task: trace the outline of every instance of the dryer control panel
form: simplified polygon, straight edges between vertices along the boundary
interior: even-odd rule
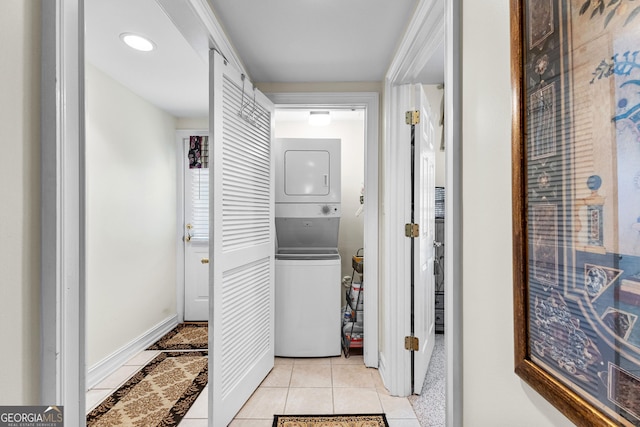
[[[306,203],[302,204],[276,203],[275,208],[275,218],[305,218],[328,217],[335,217],[339,218],[341,215],[341,205],[338,203]]]

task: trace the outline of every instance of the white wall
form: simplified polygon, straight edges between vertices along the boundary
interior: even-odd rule
[[[87,365],[90,367],[176,313],[176,181],[175,118],[151,105],[87,63],[86,72],[86,191],[87,319]]]
[[[304,122],[276,120],[275,133],[275,138],[341,138],[341,197],[342,215],[340,225],[338,248],[342,259],[342,276],[351,275],[352,271],[351,257],[364,245],[364,214],[356,217],[355,214],[360,205],[359,199],[364,181],[364,112],[359,120],[333,120],[329,126],[323,127],[313,127]]]
[[[462,269],[463,283],[463,426],[468,427],[502,426],[535,427],[552,426],[556,427],[573,425],[569,421],[514,374],[513,303],[512,281],[511,136],[511,116],[509,0],[463,0],[462,15],[462,135],[463,193],[462,197],[463,257]]]
[[[3,0],[0,4],[0,92],[0,140],[2,154],[0,158],[0,276],[0,340],[2,347],[0,354],[0,405],[31,405],[39,403],[40,281],[40,134],[39,130],[40,122],[40,2],[17,0]]]
[[[195,130],[208,129],[208,117],[204,117],[202,118],[177,118],[176,125],[176,130]]]

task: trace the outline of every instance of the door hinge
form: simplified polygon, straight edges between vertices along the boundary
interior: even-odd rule
[[[419,224],[409,223],[410,224],[405,224],[405,236],[407,237],[414,238],[419,236]]]
[[[418,337],[412,336],[406,336],[405,339],[405,350],[414,351],[418,351],[419,349],[419,341]]]
[[[418,110],[415,110],[411,111],[407,111],[405,114],[406,125],[415,125],[420,123],[420,111]]]

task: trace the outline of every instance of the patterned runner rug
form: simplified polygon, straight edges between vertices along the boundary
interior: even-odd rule
[[[388,423],[384,414],[353,414],[349,415],[274,415],[273,427],[388,427]]]
[[[191,351],[189,352],[169,352],[161,353],[87,415],[87,427],[133,426],[148,427],[154,426],[161,427],[177,426],[208,382],[207,351]]]
[[[204,349],[208,348],[208,322],[194,322],[192,323],[183,323],[179,324],[154,344],[150,346],[147,350],[177,350]]]

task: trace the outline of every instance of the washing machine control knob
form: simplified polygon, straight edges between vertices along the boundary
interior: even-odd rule
[[[330,209],[329,205],[323,205],[321,208],[322,213],[326,215],[328,215],[330,213]]]

